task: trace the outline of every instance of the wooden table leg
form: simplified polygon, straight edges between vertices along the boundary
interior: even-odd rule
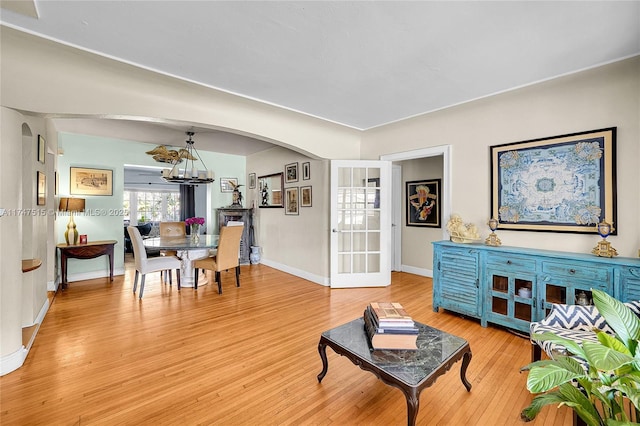
[[[472,356],[472,352],[470,350],[463,355],[463,360],[460,372],[461,381],[462,381],[467,391],[470,391],[472,386],[470,382],[467,380],[466,375],[466,371],[471,360]]]
[[[65,251],[62,251],[61,256],[61,269],[62,287],[63,291],[67,286],[67,257],[64,252]]]
[[[407,403],[407,420],[408,426],[413,426],[415,425],[419,408],[419,392],[414,387],[409,390],[404,390],[405,395]]]
[[[113,245],[111,245],[109,251],[108,250],[109,265],[109,269],[110,273],[109,278],[110,276],[110,281],[113,281],[113,271],[114,267],[113,262],[113,256],[114,252]]]
[[[323,364],[323,368],[321,372],[317,377],[319,382],[321,382],[328,370],[328,362],[326,354],[326,344],[322,342],[322,337],[318,345],[318,350]]]

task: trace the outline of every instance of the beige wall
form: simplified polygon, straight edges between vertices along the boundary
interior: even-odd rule
[[[0,335],[0,355],[5,359],[9,357],[20,357],[22,318],[22,291],[21,287],[22,279],[21,266],[22,252],[16,248],[20,246],[21,236],[21,220],[19,216],[5,214],[0,219],[0,284],[0,321],[2,328]],[[22,165],[21,161],[22,155],[21,143],[22,139],[22,122],[20,113],[1,108],[0,171],[0,207],[7,209],[20,209],[22,202],[21,179]]]
[[[255,208],[254,221],[256,242],[262,249],[263,263],[285,270],[320,284],[328,285],[329,267],[329,201],[328,196],[329,174],[329,161],[314,160],[284,148],[276,147],[247,157],[247,173],[255,173],[259,176],[282,172],[286,164],[298,162],[300,175],[297,183],[283,184],[285,188],[291,187],[312,186],[312,207],[299,207],[299,215],[285,215],[284,208]],[[260,197],[257,189],[247,189],[247,205],[251,206],[253,202],[259,207]],[[302,162],[310,162],[310,180],[302,180]]]
[[[397,162],[402,168],[402,220],[402,271],[411,271],[425,275],[431,275],[433,250],[431,245],[431,241],[438,241],[442,239],[442,228],[406,226],[407,220],[406,207],[406,182],[411,181],[437,179],[442,179],[443,171],[443,156],[437,156]]]
[[[484,238],[488,233],[486,223],[490,214],[490,173],[489,146],[609,127],[617,126],[617,198],[619,235],[608,238],[621,256],[637,256],[640,240],[639,202],[640,170],[640,56],[627,60],[447,109],[364,132],[362,148],[362,158],[377,158],[382,155],[447,144],[452,145],[452,211],[460,214],[465,221],[476,223]],[[503,244],[565,251],[590,252],[600,237],[593,235],[499,231]],[[412,248],[417,251],[423,249],[423,244]]]
[[[0,114],[2,119],[0,143],[0,208],[6,209],[0,220],[0,302],[0,323],[2,327],[0,334],[0,373],[4,374],[22,363],[26,354],[22,339],[22,328],[32,326],[41,321],[48,307],[47,290],[48,272],[53,262],[49,250],[49,226],[54,221],[53,206],[54,202],[52,172],[54,168],[52,156],[45,153],[45,163],[37,162],[38,135],[43,135],[46,142],[45,120],[26,116],[2,106]],[[36,205],[37,171],[47,175],[47,192],[45,205]],[[22,274],[22,259],[39,259],[42,263],[40,268]]]

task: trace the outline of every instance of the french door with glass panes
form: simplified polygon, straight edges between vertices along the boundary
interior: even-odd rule
[[[331,288],[386,286],[390,284],[391,254],[390,244],[391,226],[390,204],[391,172],[391,161],[369,161],[335,160],[331,164]]]

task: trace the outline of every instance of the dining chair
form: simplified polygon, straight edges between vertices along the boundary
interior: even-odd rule
[[[184,222],[159,222],[159,233],[160,237],[167,236],[186,236],[186,226]],[[160,256],[177,256],[177,250],[160,250]],[[169,275],[169,281],[171,285],[171,274],[169,270],[164,273]]]
[[[240,272],[239,253],[241,236],[243,232],[244,226],[222,226],[220,230],[217,255],[193,261],[194,268],[199,269],[205,269],[215,271],[215,280],[218,285],[218,293],[222,294],[221,279],[220,272],[231,268],[235,268],[236,276],[236,286],[240,286],[239,276]],[[198,278],[196,273],[194,287],[197,289]]]
[[[135,266],[136,270],[133,291],[135,295],[137,287],[139,274],[142,274],[140,286],[139,296],[140,300],[143,296],[146,273],[160,272],[162,281],[162,271],[168,271],[171,278],[171,270],[176,268],[178,290],[180,290],[180,274],[181,262],[176,256],[167,256],[148,258],[146,252],[139,230],[134,226],[129,226],[128,231],[130,235],[135,257]]]
[[[167,236],[186,236],[186,226],[184,222],[159,222],[159,233],[160,237]],[[173,250],[161,250],[161,255],[170,256],[177,256],[177,251]]]

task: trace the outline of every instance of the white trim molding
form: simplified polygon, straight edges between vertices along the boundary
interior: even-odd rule
[[[267,259],[263,258],[261,261],[262,264],[304,279],[324,286],[330,286],[330,282],[329,277],[323,277],[318,275],[312,274],[306,271],[301,270],[276,262],[271,261]]]
[[[22,366],[28,354],[28,350],[22,345],[18,350],[8,355],[4,356],[0,360],[0,376],[2,376],[12,372],[16,370]]]
[[[403,272],[409,273],[421,276],[433,278],[433,270],[423,268],[419,268],[412,266],[406,265],[402,265],[401,267]]]
[[[442,196],[442,208],[441,217],[445,218],[449,218],[451,214],[452,192],[453,194],[452,181],[452,145],[441,145],[433,147],[420,149],[379,156],[381,160],[394,161],[400,161],[421,158],[438,156],[443,155]],[[446,227],[442,226],[443,240],[450,239]]]

